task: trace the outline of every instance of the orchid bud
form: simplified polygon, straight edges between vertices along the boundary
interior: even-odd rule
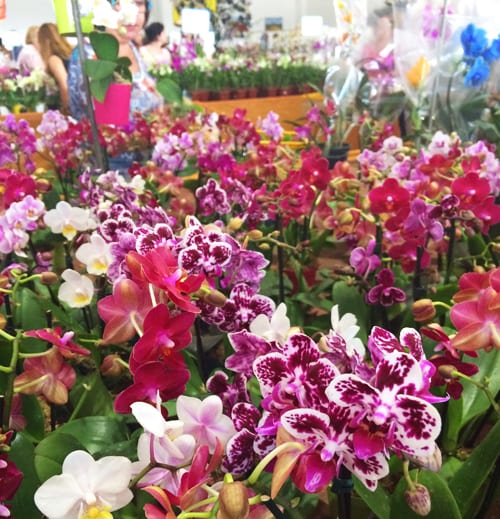
[[[456,367],[452,365],[442,365],[438,367],[438,372],[445,380],[449,380],[453,378],[454,376],[454,372],[456,371]]]
[[[112,377],[116,377],[120,375],[124,371],[124,367],[120,360],[119,355],[115,354],[110,354],[105,357],[102,362],[100,367],[100,371],[103,376]]]
[[[257,229],[255,229],[250,231],[249,231],[248,235],[247,235],[250,240],[258,240],[262,238],[263,236],[263,232]]]
[[[243,223],[243,221],[241,218],[235,217],[233,218],[231,218],[228,224],[228,229],[234,231],[238,231],[241,227]]]
[[[426,516],[430,513],[431,509],[431,498],[428,489],[424,485],[417,483],[414,484],[414,489],[408,489],[404,492],[404,496],[407,503],[410,509],[418,515],[422,516]]]
[[[36,190],[41,193],[47,193],[51,191],[52,189],[52,183],[46,179],[44,178],[38,178],[36,181]]]
[[[437,445],[436,445],[433,453],[427,456],[416,456],[410,458],[412,462],[420,468],[434,472],[439,472],[441,468],[442,464],[442,458],[441,451]]]
[[[41,274],[41,276],[40,280],[43,285],[52,285],[58,281],[59,277],[56,273],[50,271],[46,271]]]
[[[353,221],[353,217],[351,212],[349,211],[345,211],[340,215],[339,220],[340,225],[348,225],[352,223]]]
[[[227,300],[227,297],[221,292],[217,290],[211,290],[211,291],[207,293],[203,296],[203,300],[207,303],[214,306],[219,307],[223,307]]]
[[[5,315],[0,313],[0,328],[1,330],[5,329],[7,322],[6,316]]]
[[[217,515],[217,519],[246,519],[249,514],[248,489],[242,482],[230,482],[224,484],[219,494],[219,511]]]
[[[412,310],[413,316],[416,322],[424,322],[432,320],[436,316],[436,311],[434,306],[432,300],[426,298],[416,300],[413,304]]]
[[[259,248],[262,250],[270,250],[271,247],[270,246],[268,243],[263,243],[259,245]]]

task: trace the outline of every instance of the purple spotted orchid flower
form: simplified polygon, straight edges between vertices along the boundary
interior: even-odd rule
[[[189,217],[188,222],[188,227],[185,235],[178,245],[179,255],[179,266],[184,269],[190,274],[195,274],[204,273],[208,275],[220,276],[227,264],[231,261],[232,249],[229,244],[225,243],[225,235],[221,232],[215,229],[205,229],[195,217]]]
[[[225,214],[231,211],[231,207],[228,202],[228,198],[225,190],[221,188],[215,179],[210,178],[205,185],[196,189],[195,195],[198,200],[200,213],[204,216],[208,216],[215,213],[220,214]]]
[[[431,404],[415,395],[426,388],[427,381],[418,361],[411,355],[405,352],[395,351],[386,355],[377,363],[375,378],[373,385],[352,374],[342,374],[332,381],[325,393],[332,403],[348,408],[355,414],[349,425],[353,433],[352,439],[356,456],[362,460],[380,453],[388,454],[389,450],[399,454],[406,454],[410,456],[427,456],[434,447],[434,442],[441,430],[441,419],[439,413]]]
[[[282,413],[290,409],[310,407],[323,411],[328,408],[329,402],[325,395],[325,391],[331,381],[339,375],[339,371],[331,361],[323,357],[316,344],[309,336],[299,333],[289,336],[281,351],[273,351],[257,358],[253,364],[253,371],[258,380],[263,398],[262,407],[273,415],[277,424]]]

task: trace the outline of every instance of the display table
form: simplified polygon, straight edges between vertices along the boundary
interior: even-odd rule
[[[196,101],[196,104],[202,107],[209,112],[214,112],[231,116],[235,109],[242,109],[246,110],[246,118],[255,123],[261,118],[265,118],[269,111],[273,111],[279,115],[279,122],[285,130],[294,130],[294,122],[299,125],[305,124],[305,117],[310,108],[316,103],[321,102],[322,96],[316,92],[309,94],[271,97],[236,99],[220,101]],[[351,149],[359,149],[360,145],[358,133],[354,129],[346,141],[351,145]]]

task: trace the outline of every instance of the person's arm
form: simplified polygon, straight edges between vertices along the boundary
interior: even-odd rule
[[[69,94],[67,82],[67,72],[64,64],[61,58],[57,56],[53,55],[48,58],[48,69],[49,73],[53,76],[58,86],[60,92],[61,102],[61,111],[64,113],[69,113]]]

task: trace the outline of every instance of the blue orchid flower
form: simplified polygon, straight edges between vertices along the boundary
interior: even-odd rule
[[[490,46],[483,54],[484,59],[490,64],[491,64],[495,61],[500,58],[500,35],[499,37],[492,41],[491,45]]]
[[[481,56],[476,58],[473,64],[465,76],[464,83],[466,87],[478,87],[482,85],[489,77],[490,73],[490,68],[488,64],[484,58]]]
[[[463,48],[465,58],[476,58],[482,55],[488,47],[488,38],[484,29],[478,28],[473,24],[469,24],[461,33],[461,41]]]

